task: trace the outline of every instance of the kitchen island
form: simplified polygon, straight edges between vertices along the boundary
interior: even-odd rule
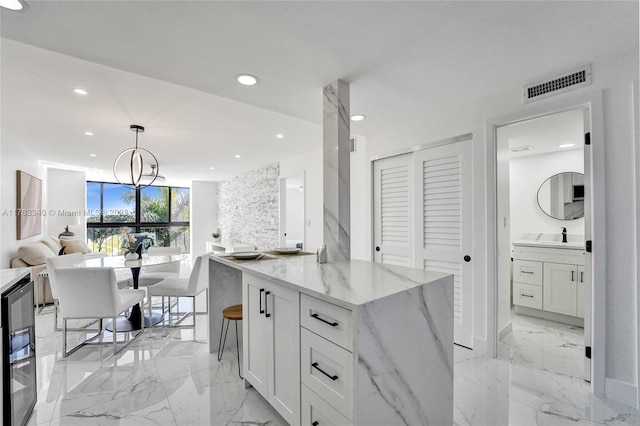
[[[243,370],[246,384],[253,385],[290,424],[391,425],[399,424],[444,425],[453,423],[453,277],[445,274],[356,260],[321,264],[316,263],[314,256],[294,256],[239,262],[225,256],[211,255],[209,264],[210,352],[216,352],[222,319],[218,314],[226,306],[243,302]]]

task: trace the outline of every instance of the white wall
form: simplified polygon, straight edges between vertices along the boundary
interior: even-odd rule
[[[65,230],[65,224],[69,226],[69,230],[79,237],[86,241],[86,180],[85,173],[81,171],[77,171],[48,168],[46,174],[45,192],[46,194],[46,204],[48,212],[45,221],[47,225],[45,229],[45,235],[57,236]]]
[[[35,236],[17,241],[16,219],[15,215],[17,186],[16,177],[16,171],[20,170],[43,180],[43,194],[45,185],[45,168],[39,167],[37,155],[29,151],[28,147],[18,141],[8,141],[2,138],[0,148],[0,268],[9,268],[11,258],[16,256],[18,248],[24,244],[37,241],[42,238],[42,235]],[[43,222],[43,232],[47,231]],[[43,209],[47,206],[43,200]]]
[[[365,145],[365,138],[360,136],[354,136],[355,142],[355,152],[351,152],[351,160],[350,164],[351,176],[350,196],[351,224],[351,255],[352,259],[371,260],[372,252],[371,243],[367,244],[361,243],[372,239],[372,219],[367,201],[371,193],[371,188],[363,187],[361,183],[366,180],[370,173],[371,164],[367,160],[367,153]]]
[[[318,150],[301,156],[281,161],[279,164],[280,168],[280,178],[303,175],[305,176],[305,209],[306,219],[305,246],[304,250],[314,252],[323,244],[323,186],[322,152],[320,144]]]
[[[565,172],[584,172],[584,157],[582,149],[514,158],[509,161],[510,179],[511,241],[522,239],[522,233],[537,233],[560,234],[562,227],[566,227],[569,234],[584,235],[584,218],[572,220],[560,220],[549,217],[539,207],[537,201],[537,191],[541,184],[548,178],[558,173]]]
[[[481,242],[487,241],[487,216],[488,208],[487,178],[492,172],[487,170],[485,127],[488,122],[507,114],[526,113],[578,92],[603,93],[605,141],[593,140],[605,145],[605,177],[606,199],[594,201],[606,204],[607,278],[606,322],[607,326],[606,345],[599,350],[606,350],[606,376],[636,387],[637,348],[635,258],[635,232],[629,232],[635,223],[635,203],[632,191],[638,184],[634,177],[633,140],[632,82],[638,77],[638,51],[631,51],[625,56],[604,61],[592,61],[593,82],[591,86],[525,105],[521,104],[521,86],[506,87],[481,102],[462,104],[441,109],[438,114],[425,117],[421,122],[402,123],[390,134],[368,135],[361,167],[367,171],[360,176],[352,175],[352,193],[356,191],[364,193],[366,199],[365,220],[371,222],[371,183],[370,158],[402,148],[472,132],[474,136],[474,241],[477,241],[472,257],[474,264],[474,331],[478,349],[492,331],[487,330],[487,285],[494,286],[493,282],[487,283],[487,253],[494,249]],[[371,232],[363,239],[352,238],[352,249],[366,253],[371,249]],[[549,75],[564,68],[562,64],[549,64]],[[523,81],[534,80],[529,76],[523,76]]]
[[[216,231],[218,227],[217,214],[217,195],[218,183],[209,181],[193,181],[191,185],[190,227],[191,241],[191,246],[190,250],[193,258],[201,255],[206,252],[206,241],[214,239],[211,234]]]

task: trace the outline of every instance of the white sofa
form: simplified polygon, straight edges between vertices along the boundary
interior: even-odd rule
[[[65,247],[65,253],[79,252],[88,258],[107,256],[105,253],[92,253],[84,241],[77,237],[68,237],[61,240],[54,237],[46,237],[37,242],[26,244],[19,248],[17,256],[12,259],[10,263],[11,268],[19,268],[30,267],[32,276],[34,283],[35,299],[37,304],[42,304],[53,303],[53,299],[47,277],[42,277],[38,275],[46,268],[46,258],[54,256],[58,256],[62,247]]]

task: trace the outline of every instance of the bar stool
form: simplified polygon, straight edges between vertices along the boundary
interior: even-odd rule
[[[221,330],[219,343],[218,360],[219,362],[221,360],[224,350],[224,346],[226,342],[227,334],[230,322],[235,321],[236,335],[237,358],[238,362],[238,374],[241,379],[243,379],[240,373],[239,343],[238,340],[238,321],[242,320],[242,307],[241,303],[236,305],[233,305],[226,308],[222,311],[223,320]],[[224,342],[222,336],[223,332],[225,319],[227,320],[227,325],[226,329],[224,333]]]

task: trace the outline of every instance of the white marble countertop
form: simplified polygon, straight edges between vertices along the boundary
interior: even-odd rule
[[[584,250],[585,246],[584,242],[570,242],[564,243],[560,241],[550,241],[521,240],[511,242],[515,246],[543,247],[548,248],[557,248],[575,250]]]
[[[306,294],[317,297],[352,308],[376,300],[416,287],[435,282],[449,275],[446,274],[411,268],[385,265],[368,261],[354,260],[347,262],[330,262],[318,265],[314,256],[282,256],[274,259],[236,263],[219,255],[210,254],[210,258],[225,265],[274,281]]]
[[[0,294],[8,290],[18,281],[31,271],[31,268],[12,268],[10,269],[0,269]]]

